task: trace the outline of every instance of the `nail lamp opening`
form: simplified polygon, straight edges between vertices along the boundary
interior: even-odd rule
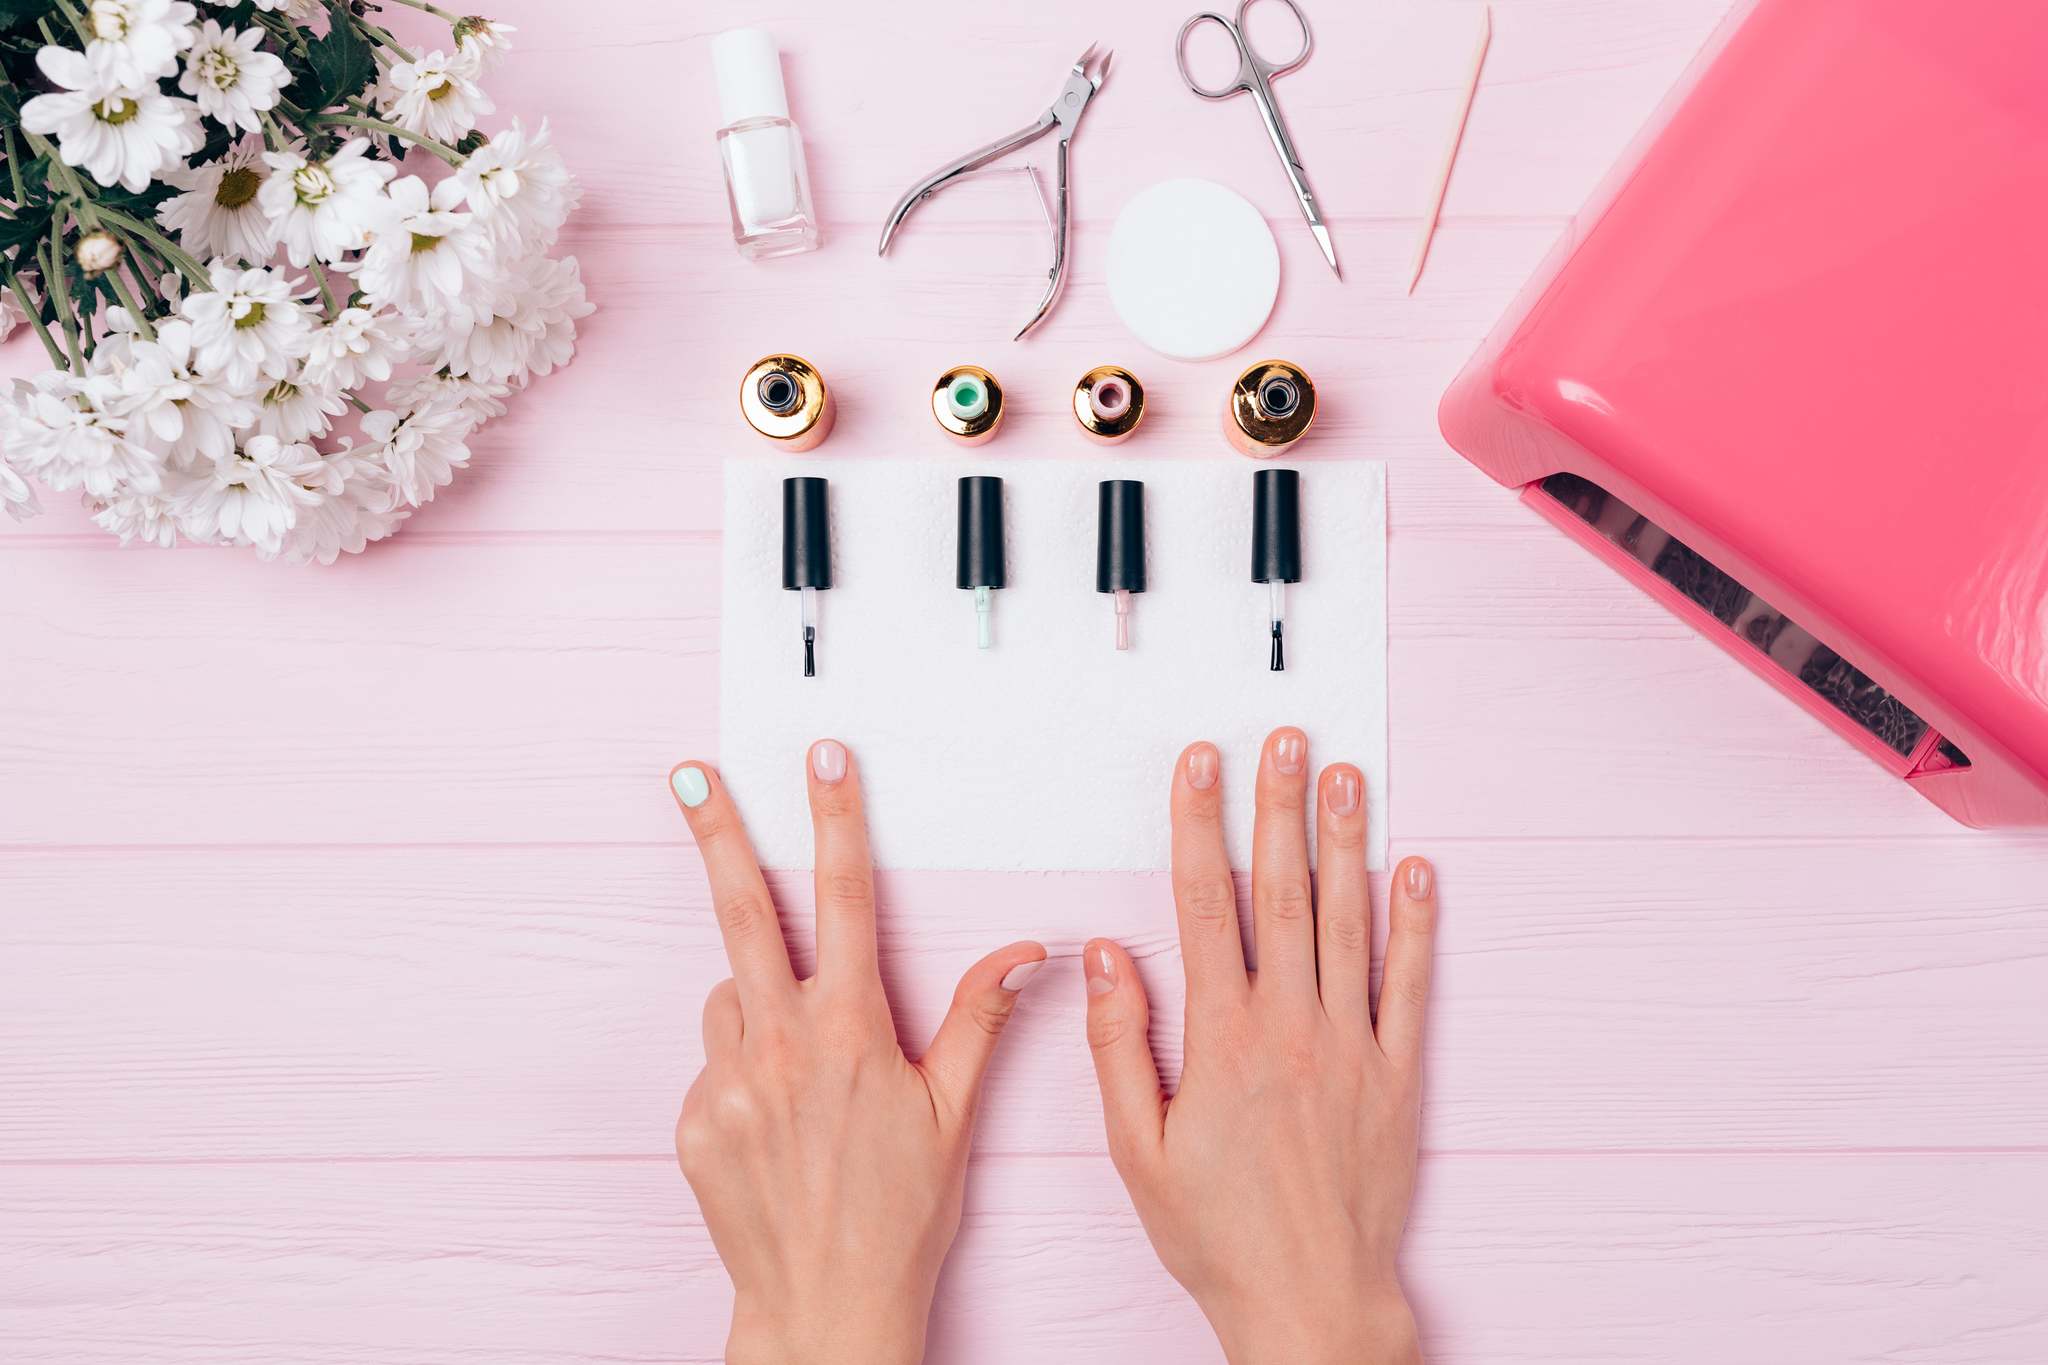
[[[1442,400],[1441,429],[1463,455],[1937,806],[1967,825],[2048,825],[2048,282],[2039,223],[2048,204],[2048,7],[2035,0],[1979,0],[1967,13],[1917,0],[1752,0],[1732,16]]]

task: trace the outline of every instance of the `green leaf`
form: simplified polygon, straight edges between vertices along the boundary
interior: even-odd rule
[[[46,17],[61,21],[62,15],[56,0],[0,0],[0,29],[10,29],[22,27],[33,27],[37,19]]]
[[[376,69],[372,49],[351,24],[338,19],[326,34],[309,44],[309,58],[317,88],[307,108],[317,111],[359,91],[375,77]]]
[[[10,219],[0,219],[0,253],[10,252],[24,243],[38,240],[49,230],[50,214],[47,209],[27,211],[18,217]]]

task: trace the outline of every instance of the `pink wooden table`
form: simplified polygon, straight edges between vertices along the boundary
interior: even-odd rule
[[[1126,360],[1154,391],[1145,454],[1222,453],[1210,414],[1234,362],[1176,367],[1140,355],[1109,314],[1101,271],[1106,224],[1131,190],[1169,172],[1226,178],[1272,215],[1286,261],[1284,295],[1262,347],[1298,359],[1330,395],[1317,448],[1390,463],[1395,850],[1439,858],[1446,918],[1410,1279],[1437,1362],[2027,1362],[2048,1360],[2048,840],[1961,832],[1548,528],[1444,448],[1433,400],[1710,29],[1725,0],[1495,0],[1497,36],[1428,274],[1412,300],[1398,286],[1477,16],[1467,4],[1314,3],[1319,55],[1280,92],[1333,221],[1349,283],[1328,279],[1247,105],[1201,106],[1179,88],[1168,53],[1184,3],[716,6],[504,3],[521,45],[499,87],[502,109],[547,110],[590,195],[572,236],[598,307],[579,358],[491,431],[476,468],[395,541],[329,572],[258,565],[241,552],[120,553],[65,510],[0,541],[0,1360],[23,1362],[705,1362],[719,1357],[728,1287],[669,1151],[673,1110],[697,1064],[697,1003],[724,969],[700,877],[661,782],[674,759],[715,753],[719,466],[749,456],[731,390],[754,356],[793,347],[821,363],[846,405],[830,458],[936,449],[921,391],[947,362],[989,363],[1018,404],[1004,450],[1082,453],[1058,399],[1088,365]],[[1104,1155],[1071,949],[1092,931],[1121,935],[1146,961],[1166,1064],[1178,1058],[1178,960],[1157,878],[885,876],[885,959],[907,1028],[922,1037],[966,961],[1026,932],[1070,956],[1030,990],[990,1084],[965,1224],[936,1312],[933,1359],[962,1363],[1215,1361],[1201,1321],[1153,1260]],[[821,255],[751,268],[731,251],[713,143],[706,37],[749,18],[780,34],[831,242]],[[875,224],[901,186],[948,155],[1025,120],[1091,39],[1119,50],[1113,79],[1077,144],[1077,259],[1064,304],[1029,344],[1001,342],[1032,302],[1041,244],[1019,181],[993,180],[929,204],[890,261],[873,259]]]

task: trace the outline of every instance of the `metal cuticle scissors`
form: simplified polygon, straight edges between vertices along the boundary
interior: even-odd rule
[[[1313,39],[1307,19],[1295,0],[1281,0],[1300,27],[1301,47],[1290,59],[1276,63],[1263,58],[1253,47],[1247,33],[1246,18],[1256,0],[1240,0],[1234,20],[1213,12],[1196,13],[1182,26],[1177,37],[1176,58],[1180,74],[1190,90],[1204,99],[1219,100],[1250,92],[1311,231],[1334,272],[1342,279],[1332,240],[1310,185],[1303,164],[1273,97],[1271,80],[1301,67],[1312,53]],[[1213,88],[1200,85],[1191,72],[1186,58],[1189,35],[1206,22],[1220,26],[1230,37],[1239,57],[1236,75],[1228,84]]]
[[[1101,89],[1109,70],[1111,54],[1092,45],[1075,61],[1055,102],[1030,126],[975,150],[918,181],[896,204],[884,224],[877,252],[885,255],[895,232],[913,209],[944,187],[1057,129],[1057,213],[1050,215],[1053,253],[1046,290],[1036,312],[1016,335],[1017,340],[1029,333],[1049,314],[1063,287],[1068,256],[1069,220],[1070,143],[1090,99]]]

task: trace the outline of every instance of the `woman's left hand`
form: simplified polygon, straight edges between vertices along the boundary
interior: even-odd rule
[[[843,744],[825,739],[812,746],[806,764],[816,847],[817,972],[807,980],[795,977],[775,909],[736,808],[715,772],[699,762],[679,765],[670,782],[703,857],[733,976],[713,989],[703,1009],[705,1068],[685,1096],[675,1134],[678,1157],[736,1289],[727,1356],[729,1363],[906,1365],[921,1360],[934,1283],[959,1225],[966,1162],[981,1080],[1022,985],[1046,958],[1039,943],[1015,942],[969,968],[929,1049],[914,1062],[900,1048],[877,963],[875,894],[856,767]]]

